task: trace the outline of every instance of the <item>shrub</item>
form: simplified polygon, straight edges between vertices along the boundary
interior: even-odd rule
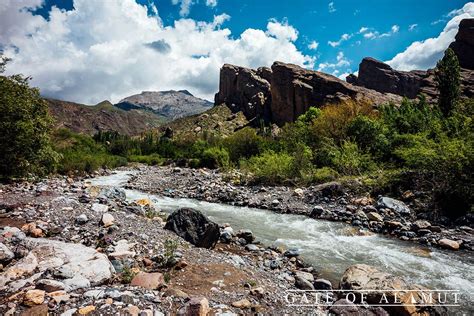
[[[449,115],[460,95],[460,68],[458,58],[452,49],[448,48],[445,52],[444,56],[437,64],[435,72],[435,78],[438,88],[440,94],[438,104],[441,111],[446,118]]]
[[[335,169],[340,173],[344,175],[360,175],[364,172],[374,169],[374,164],[371,159],[370,155],[362,153],[356,144],[352,142],[348,141],[344,141],[338,149],[332,162]]]
[[[231,162],[237,162],[243,158],[248,158],[252,156],[258,155],[261,151],[264,141],[262,137],[257,135],[256,130],[249,127],[246,127],[234,133],[234,134],[223,140],[224,148],[228,151]]]
[[[387,132],[381,120],[360,115],[350,122],[347,128],[347,134],[358,146],[362,150],[370,153],[376,157],[380,157],[387,156],[390,151],[390,141],[385,135]]]
[[[136,162],[154,166],[157,165],[162,165],[164,162],[164,158],[161,157],[157,154],[153,154],[149,155],[131,155],[127,157],[130,162]]]
[[[337,179],[339,175],[336,171],[329,167],[321,167],[323,168],[318,168],[313,170],[312,176],[312,180],[317,183],[323,183],[333,181]]]
[[[274,184],[280,184],[288,181],[289,178],[292,173],[293,161],[294,158],[285,153],[277,153],[270,151],[268,151],[259,156],[254,156],[249,159],[240,161],[240,164],[243,171],[247,173],[252,182]]]
[[[201,162],[201,166],[213,169],[218,168],[225,168],[229,167],[229,155],[227,151],[223,148],[213,147],[210,148],[205,150],[202,155]]]
[[[52,121],[48,113],[48,107],[46,103],[41,97],[38,89],[30,88],[29,79],[21,75],[5,76],[0,75],[0,177],[8,178],[25,176],[30,173],[41,175],[54,171],[59,156],[52,148],[49,135]],[[3,73],[7,59],[0,56],[0,74]]]

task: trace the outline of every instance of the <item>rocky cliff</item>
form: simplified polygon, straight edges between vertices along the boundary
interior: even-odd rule
[[[116,106],[125,110],[137,109],[151,112],[157,115],[164,117],[169,120],[173,120],[179,118],[202,113],[211,108],[213,104],[209,101],[198,98],[194,96],[187,90],[181,90],[179,91],[171,90],[169,91],[147,91],[122,99]]]
[[[272,122],[280,126],[287,122],[293,121],[300,115],[306,112],[310,106],[319,106],[351,99],[358,100],[367,100],[377,104],[400,101],[400,97],[392,94],[384,94],[365,88],[352,85],[331,75],[302,68],[296,65],[276,62],[270,68],[263,67],[256,70],[227,64],[222,67],[220,74],[220,86],[215,98],[216,105],[225,104],[234,112],[242,111],[248,120]]]
[[[474,19],[463,19],[459,25],[459,29],[454,42],[450,44],[450,48],[454,50],[454,51],[458,57],[461,67],[467,69],[474,70]]]

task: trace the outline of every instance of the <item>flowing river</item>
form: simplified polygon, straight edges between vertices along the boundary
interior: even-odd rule
[[[337,285],[342,274],[349,265],[362,263],[372,265],[380,270],[400,276],[410,283],[419,284],[431,289],[461,290],[461,298],[459,302],[462,306],[451,311],[461,315],[474,315],[474,256],[471,252],[463,251],[454,252],[424,247],[417,244],[379,235],[365,236],[355,236],[351,234],[352,226],[347,224],[313,219],[300,215],[280,214],[264,210],[205,202],[189,199],[178,199],[158,196],[134,190],[125,190],[128,200],[147,198],[154,202],[157,207],[166,212],[170,212],[183,207],[189,207],[199,210],[212,220],[220,224],[229,223],[236,231],[240,229],[250,229],[259,241],[266,245],[279,244],[300,249],[304,260],[314,266],[321,276],[330,280]],[[91,181],[93,185],[123,187],[132,174],[131,172],[119,172],[113,175],[95,178]]]

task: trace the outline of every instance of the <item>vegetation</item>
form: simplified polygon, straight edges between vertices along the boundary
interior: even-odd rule
[[[458,58],[452,49],[448,48],[445,52],[444,57],[437,63],[436,72],[436,80],[440,94],[439,101],[439,105],[440,109],[445,116],[449,115],[460,95],[460,68]]]
[[[22,177],[32,174],[43,175],[54,171],[58,157],[52,148],[49,136],[51,127],[51,119],[48,114],[46,104],[40,96],[38,89],[29,87],[29,78],[21,75],[4,76],[0,75],[0,170],[0,178],[7,178]],[[8,60],[0,55],[0,74],[3,73]]]

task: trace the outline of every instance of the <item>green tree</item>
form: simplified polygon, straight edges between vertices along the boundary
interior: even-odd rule
[[[44,174],[53,171],[58,159],[58,154],[51,148],[50,135],[52,121],[48,113],[46,102],[41,97],[38,89],[29,87],[29,78],[21,75],[14,75],[8,76],[0,75],[0,178],[23,177],[29,173]],[[8,59],[0,55],[0,73],[4,72]]]
[[[445,53],[444,57],[437,63],[435,77],[440,95],[438,104],[439,104],[440,109],[445,116],[448,116],[453,108],[455,103],[458,99],[460,94],[460,68],[458,59],[453,50],[448,48]]]

